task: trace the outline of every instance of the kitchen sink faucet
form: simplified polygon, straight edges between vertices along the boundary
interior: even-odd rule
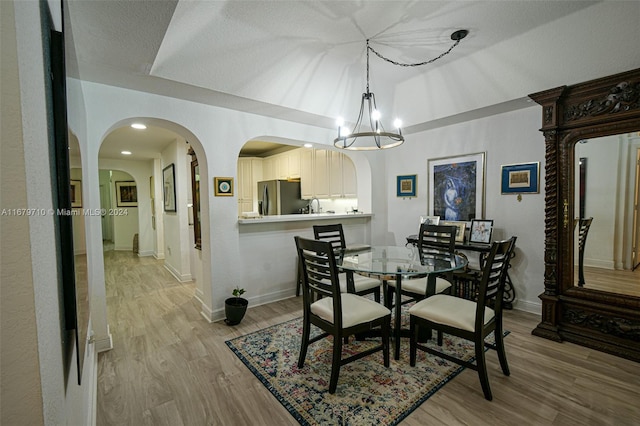
[[[319,199],[314,197],[315,198],[312,198],[308,205],[308,210],[310,214],[316,212],[314,213],[319,213],[321,212],[321,208]],[[317,203],[317,211],[314,211],[312,207],[312,205],[315,200]]]

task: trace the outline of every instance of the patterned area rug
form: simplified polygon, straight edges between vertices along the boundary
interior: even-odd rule
[[[300,370],[297,365],[302,329],[302,318],[297,318],[226,342],[229,347],[296,419],[303,425],[396,425],[439,389],[461,372],[464,368],[418,350],[416,367],[409,366],[409,338],[403,338],[401,344],[401,355],[398,361],[393,359],[393,350],[390,351],[390,368],[384,368],[381,351],[341,367],[336,394],[328,394],[332,352],[332,342],[330,337],[310,345],[304,367]],[[443,348],[448,352],[469,360],[474,358],[473,344],[445,334]],[[347,345],[343,347],[343,358],[375,344],[375,341],[357,341],[352,337]],[[312,336],[320,333],[320,329],[312,325]],[[493,341],[493,334],[487,340]]]

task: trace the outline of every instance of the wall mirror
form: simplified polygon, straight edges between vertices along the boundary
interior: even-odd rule
[[[637,202],[640,191],[640,177],[637,172],[640,149],[640,134],[636,132],[582,140],[575,145],[575,204],[580,209],[575,209],[576,217],[574,223],[574,285],[585,288],[632,296],[640,296],[640,271],[636,271],[638,263],[638,247],[640,228],[637,212]]]
[[[637,262],[637,211],[627,205],[637,203],[637,168],[633,164],[636,160],[640,125],[640,69],[630,71],[571,86],[564,86],[530,95],[532,99],[542,106],[542,129],[545,141],[545,258],[544,293],[539,296],[542,302],[542,319],[532,334],[558,341],[568,341],[640,362],[640,295],[628,293],[636,291],[640,283],[636,278],[635,289],[624,289],[608,280],[608,287],[597,287],[595,275],[587,274],[586,266],[590,263],[594,273],[608,268],[608,275],[636,273],[632,270]],[[581,215],[581,199],[584,203],[584,217],[593,217],[586,244],[585,259],[585,283],[579,285],[579,231],[576,221]],[[581,185],[579,158],[588,158],[582,171],[586,178]],[[608,156],[610,163],[598,165],[597,161],[605,161]],[[601,179],[596,184],[592,178]]]

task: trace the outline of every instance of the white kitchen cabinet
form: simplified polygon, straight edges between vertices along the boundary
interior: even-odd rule
[[[254,157],[239,157],[238,162],[236,188],[238,200],[238,213],[240,216],[243,212],[252,211],[257,211],[257,182],[263,180],[263,159]]]
[[[349,157],[341,152],[331,151],[329,172],[330,178],[330,186],[331,198],[356,198],[357,194],[356,173],[355,166]]]
[[[343,189],[342,196],[345,198],[357,198],[357,175],[355,166],[352,160],[346,155],[342,153],[342,169]]]
[[[357,190],[356,171],[355,166],[349,157],[341,152],[319,149],[314,150],[313,149],[301,150],[300,165],[301,190],[303,199],[311,199],[315,197],[320,199],[351,198],[357,198]]]
[[[313,165],[315,156],[313,149],[304,149],[300,154],[300,162],[301,198],[304,199],[313,199],[315,192],[314,186]]]
[[[329,168],[331,155],[331,151],[320,149],[316,149],[314,153],[315,156],[313,164],[313,182],[315,198],[324,199],[331,198]]]
[[[277,178],[276,167],[276,159],[273,157],[267,157],[263,159],[263,180],[271,180]]]
[[[330,151],[329,154],[328,165],[329,163],[329,186],[330,198],[341,198],[343,194],[343,175],[342,171],[343,155],[341,152],[334,151]]]
[[[306,149],[296,149],[288,152],[289,159],[288,164],[289,171],[288,172],[289,179],[297,179],[301,178],[301,152]]]
[[[286,154],[280,154],[275,156],[276,174],[276,178],[279,179],[285,180],[289,179],[289,155],[285,153]]]

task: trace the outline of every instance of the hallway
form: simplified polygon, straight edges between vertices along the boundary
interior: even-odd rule
[[[104,253],[108,316],[114,349],[99,354],[97,425],[245,425],[298,424],[288,413],[254,377],[225,345],[225,340],[300,316],[299,301],[293,298],[282,302],[250,309],[241,325],[232,328],[221,322],[210,324],[199,314],[199,305],[194,298],[195,287],[194,283],[179,283],[163,265],[163,261],[150,257],[140,257],[127,251],[108,251]],[[257,409],[262,413],[264,420],[254,416]]]

